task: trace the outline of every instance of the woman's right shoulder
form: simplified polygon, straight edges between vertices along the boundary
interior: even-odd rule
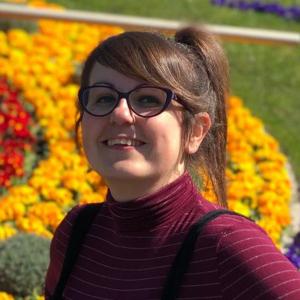
[[[62,220],[57,227],[54,233],[53,239],[57,238],[57,236],[61,237],[65,237],[69,236],[71,229],[76,219],[80,212],[86,205],[80,205],[78,204],[70,209],[66,214]]]
[[[62,241],[67,240],[70,235],[71,231],[72,228],[78,216],[83,210],[89,206],[93,206],[96,204],[92,203],[88,203],[90,204],[79,204],[71,208],[66,214],[56,229],[54,233],[53,239],[57,239],[57,238]]]
[[[50,295],[56,286],[63,263],[65,254],[69,240],[73,225],[80,212],[86,207],[92,204],[84,204],[82,205],[77,205],[72,208],[67,212],[65,216],[56,229],[53,236],[50,247],[50,260],[47,272],[45,286],[45,295]]]
[[[83,205],[77,204],[68,211],[63,219],[57,228],[58,229],[61,225],[65,223],[69,223],[70,225],[74,223],[74,221],[77,217],[79,213],[83,209],[88,205],[86,204]]]
[[[51,243],[50,251],[52,255],[57,252],[61,253],[61,254],[65,252],[65,249],[67,245],[72,228],[73,225],[80,212],[87,205],[80,205],[78,204],[70,209],[57,227],[54,233]]]

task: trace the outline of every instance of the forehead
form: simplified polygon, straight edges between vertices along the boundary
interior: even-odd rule
[[[89,85],[93,85],[97,83],[108,83],[115,87],[117,89],[121,91],[126,91],[134,88],[137,86],[147,82],[127,76],[109,67],[104,66],[97,62],[96,62],[92,68],[91,71],[89,81]]]

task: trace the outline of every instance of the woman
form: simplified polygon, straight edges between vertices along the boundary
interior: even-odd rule
[[[108,39],[95,48],[88,58],[83,69],[78,107],[80,115],[75,128],[82,127],[83,147],[91,167],[103,177],[109,188],[106,201],[93,221],[82,244],[79,255],[64,289],[64,299],[160,299],[165,281],[175,256],[184,238],[191,227],[201,216],[220,207],[226,207],[225,183],[226,147],[226,131],[227,127],[225,98],[228,93],[228,73],[226,59],[221,48],[211,35],[202,29],[190,27],[178,31],[173,39],[146,32],[128,32]],[[211,299],[242,300],[300,299],[300,275],[294,267],[276,248],[264,231],[248,219],[235,215],[222,215],[207,224],[198,238],[191,260],[180,287],[178,299]],[[67,215],[55,232],[51,247],[51,259],[47,275],[45,291],[47,300],[53,293],[60,274],[72,226],[83,206],[76,206]],[[210,203],[200,195],[189,175],[199,169],[211,182],[220,205]]]

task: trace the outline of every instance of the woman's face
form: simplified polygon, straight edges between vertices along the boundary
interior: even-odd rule
[[[103,117],[96,117],[84,112],[82,120],[83,146],[90,165],[96,171],[104,178],[116,200],[124,201],[150,193],[173,181],[184,172],[184,165],[180,156],[182,129],[181,106],[172,100],[168,109],[156,116],[149,118],[143,118],[131,112],[125,99],[121,98],[119,104],[111,114]],[[121,92],[126,92],[145,82],[128,77],[112,69],[96,63],[92,70],[89,84],[104,83],[109,84]],[[135,141],[130,145],[123,145],[121,139]]]

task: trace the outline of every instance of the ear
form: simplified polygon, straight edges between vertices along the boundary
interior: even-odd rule
[[[188,141],[187,142],[185,148],[186,153],[190,154],[194,154],[198,149],[202,141],[211,127],[211,119],[208,113],[206,112],[202,112],[197,114],[193,117],[195,118],[194,123],[192,126],[191,134]]]

